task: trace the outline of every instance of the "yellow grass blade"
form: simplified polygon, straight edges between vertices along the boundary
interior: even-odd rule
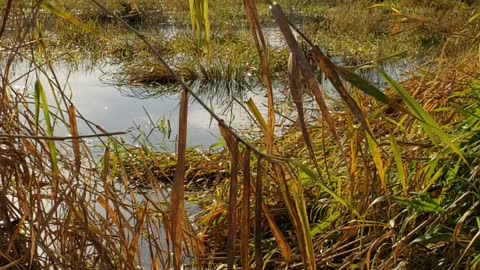
[[[273,143],[275,131],[275,118],[274,101],[272,84],[270,74],[269,60],[267,47],[260,22],[255,0],[244,0],[245,13],[252,37],[255,43],[261,66],[261,75],[262,81],[266,88],[267,100],[268,105],[267,107],[268,113],[266,134],[265,132],[266,140],[266,149],[268,154],[272,154],[273,148]]]
[[[432,141],[432,142],[437,143],[438,139],[447,146],[455,153],[466,163],[468,163],[459,148],[453,137],[445,133],[441,127],[410,94],[397,82],[395,81],[389,76],[381,69],[377,68],[379,72],[392,89],[396,91],[400,96],[403,100],[412,114],[419,120],[421,125]]]
[[[36,101],[38,98],[38,105],[42,108],[47,131],[47,135],[54,138],[53,125],[51,119],[51,115],[49,109],[48,100],[47,102],[46,94],[40,80],[37,79],[35,83],[35,96],[37,96]],[[58,160],[56,150],[55,141],[49,139],[48,143],[50,152],[52,167],[53,171],[56,171],[58,167]],[[54,182],[54,188],[56,188],[56,184]],[[36,109],[37,112],[40,109],[36,108]],[[38,123],[38,118],[36,120]]]
[[[259,125],[264,135],[267,135],[268,131],[267,123],[265,121],[263,117],[258,108],[252,99],[250,98],[247,102],[247,106],[250,111]]]
[[[44,1],[41,3],[41,7],[45,10],[51,13],[57,17],[62,19],[84,31],[95,34],[96,36],[109,40],[108,38],[103,35],[96,29],[89,25],[85,24],[82,22],[78,20],[72,15],[66,12],[59,9],[51,4]]]
[[[397,168],[397,171],[400,182],[402,186],[402,190],[405,197],[409,196],[408,195],[408,189],[406,176],[405,172],[405,169],[403,165],[403,161],[402,161],[397,143],[395,138],[392,133],[391,135],[390,133],[390,138],[392,151]]]

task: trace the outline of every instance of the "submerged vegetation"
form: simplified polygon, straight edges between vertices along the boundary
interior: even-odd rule
[[[353,1],[284,1],[270,6],[246,0],[241,4],[228,0],[156,1],[25,1],[3,0],[0,29],[1,76],[0,107],[0,267],[14,269],[119,269],[216,268],[223,262],[228,269],[282,269],[477,269],[480,262],[480,57],[478,43],[480,32],[478,3],[465,1]],[[175,153],[158,153],[147,145],[133,148],[77,112],[55,70],[54,62],[68,54],[73,58],[107,59],[122,64],[120,72],[128,83],[181,85],[179,132]],[[260,129],[253,139],[233,130],[204,103],[185,81],[246,81],[245,77],[262,84],[267,101],[265,116],[251,99],[244,105]],[[223,149],[214,153],[186,149],[189,98],[201,103],[221,129]],[[394,80],[374,61],[405,51],[409,61],[420,63],[401,83]],[[382,90],[355,73],[356,69],[334,64],[328,55],[344,55],[354,62],[367,60],[389,86]],[[85,138],[99,138],[104,153],[99,161],[91,154]],[[273,89],[274,79],[286,83],[282,105],[275,99],[278,89]],[[282,46],[272,45],[264,30],[274,28]],[[175,26],[172,35],[157,30],[164,22]],[[325,92],[319,78],[328,79],[335,94]],[[78,123],[89,125],[93,134],[79,134]],[[285,119],[279,108],[287,106],[296,116]],[[184,198],[197,202],[200,210],[190,210]],[[16,65],[28,63],[24,74],[16,74]],[[59,128],[68,131],[70,137],[56,136]],[[193,33],[181,25],[195,25]],[[20,81],[32,92],[17,86]]]

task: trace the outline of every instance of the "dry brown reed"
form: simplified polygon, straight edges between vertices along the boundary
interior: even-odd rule
[[[182,88],[179,144],[172,192],[168,195],[153,174],[136,174],[152,187],[152,191],[137,192],[129,188],[132,171],[120,154],[130,151],[112,137],[103,142],[106,152],[98,165],[77,132],[77,121],[85,121],[64,93],[50,60],[52,56],[42,42],[41,28],[30,23],[43,5],[39,1],[28,7],[10,0],[4,15],[5,28],[17,34],[10,42],[2,75],[0,123],[1,141],[0,155],[1,207],[0,263],[5,267],[27,268],[108,269],[133,269],[141,265],[143,257],[148,256],[152,269],[182,268],[188,258],[207,267],[219,259],[226,261],[228,269],[241,268],[340,269],[356,268],[371,269],[414,269],[419,265],[427,265],[433,269],[478,267],[480,259],[477,241],[480,237],[478,215],[479,145],[478,64],[461,63],[454,66],[453,80],[442,81],[443,71],[415,78],[401,85],[379,70],[391,87],[387,96],[374,86],[349,70],[336,66],[298,30],[293,30],[309,45],[316,64],[332,83],[344,104],[345,111],[334,113],[329,110],[312,65],[307,60],[292,32],[291,25],[279,5],[272,5],[271,11],[288,44],[292,61],[290,76],[292,95],[299,116],[297,129],[285,134],[282,140],[274,136],[274,105],[266,54],[255,3],[244,0],[248,20],[261,61],[263,82],[269,99],[269,112],[267,122],[257,110],[251,109],[263,132],[262,143],[250,143],[221,120],[167,64],[157,48],[140,32],[96,0],[90,0],[137,35]],[[187,122],[187,106],[189,97],[199,102],[218,124],[229,151],[230,180],[221,182],[211,197],[218,202],[210,206],[199,220],[199,229],[194,230],[185,215],[185,182]],[[25,52],[41,56],[39,65],[35,66],[33,107],[28,105],[28,98],[12,85],[11,71],[16,59],[24,57]],[[307,123],[303,116],[302,90],[313,95],[319,112],[313,122]],[[53,130],[62,124],[75,137],[70,140],[55,140]],[[56,106],[48,106],[43,85],[57,95]],[[92,124],[93,136],[105,135],[105,131]],[[9,18],[11,12],[23,18],[21,22]],[[421,252],[437,260],[413,256]],[[29,44],[28,50],[18,49],[22,44]],[[464,57],[479,57],[477,51]],[[448,92],[446,100],[436,101]],[[142,241],[147,242],[145,256]],[[301,76],[302,84],[294,81]],[[39,78],[49,78],[46,84]]]
[[[168,251],[171,244],[166,237],[170,221],[168,210],[163,204],[170,198],[161,185],[149,178],[154,192],[144,193],[133,192],[130,188],[130,172],[124,169],[122,160],[118,158],[121,145],[115,138],[116,133],[109,133],[84,118],[65,93],[64,83],[56,72],[53,60],[57,57],[43,45],[41,24],[34,24],[37,14],[53,9],[42,5],[42,1],[7,1],[6,9],[2,11],[2,29],[0,33],[2,48],[0,107],[0,188],[0,266],[5,269],[134,269],[148,265],[155,269],[167,269],[171,263]],[[89,137],[98,138],[104,146],[105,152],[102,160],[95,159],[85,141]],[[194,248],[186,236],[185,259],[195,250],[202,249],[199,241]],[[79,134],[78,128],[79,122],[85,122],[92,129],[92,134]],[[65,130],[72,136],[64,137],[54,136],[57,129]],[[19,84],[34,90],[33,94],[18,88]],[[55,97],[52,105],[47,102],[47,95]],[[28,67],[21,67],[26,62]]]

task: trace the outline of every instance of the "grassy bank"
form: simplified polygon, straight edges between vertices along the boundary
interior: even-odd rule
[[[379,59],[402,52],[409,58],[422,62],[442,54],[452,57],[463,54],[472,44],[473,40],[460,37],[475,37],[480,27],[476,20],[468,22],[478,8],[478,4],[469,5],[463,1],[415,1],[405,0],[377,2],[367,0],[345,1],[281,1],[289,18],[330,56],[339,57],[348,65],[354,65],[374,59]],[[188,3],[182,1],[178,3],[143,1],[107,1],[106,6],[114,13],[141,31],[152,40],[182,77],[189,81],[199,79],[204,81],[227,80],[233,79],[240,81],[252,75],[258,77],[258,72],[250,67],[258,66],[253,42],[249,34],[242,5],[231,0],[212,0],[208,2],[211,31],[210,52],[198,46],[198,42],[191,30]],[[65,22],[55,20],[47,25],[55,32],[55,37],[45,36],[52,48],[56,47],[60,52],[71,51],[74,59],[87,55],[96,60],[107,58],[122,62],[125,81],[130,83],[163,84],[172,82],[165,69],[152,63],[142,42],[114,20],[112,16],[89,2],[59,1],[57,6],[94,29],[95,33],[87,33],[82,29]],[[281,77],[285,77],[288,53],[285,47],[269,47],[272,71]],[[259,17],[263,26],[275,31],[278,37],[278,31],[266,5],[258,5]],[[104,42],[95,42],[99,35],[104,36]],[[274,40],[267,40],[271,45]]]

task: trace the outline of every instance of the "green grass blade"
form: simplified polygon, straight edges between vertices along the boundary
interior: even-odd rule
[[[380,148],[372,136],[371,135],[367,133],[368,146],[371,153],[371,155],[373,159],[375,167],[377,170],[378,177],[379,177],[381,182],[382,188],[386,195],[389,191],[386,182],[386,175],[382,157],[380,152]]]
[[[49,108],[47,99],[45,93],[45,92],[41,83],[40,80],[37,79],[35,83],[35,95],[38,95],[38,103],[42,109],[43,110],[44,118],[46,124],[47,134],[48,136],[52,137],[54,136],[53,131],[53,126],[51,120]],[[55,170],[58,168],[58,160],[56,150],[55,141],[49,139],[48,144],[49,146],[52,163],[52,169]],[[38,115],[37,117],[37,122],[38,120]]]
[[[395,81],[389,76],[381,69],[377,67],[377,69],[382,76],[391,88],[398,93],[407,106],[411,113],[419,120],[421,125],[432,141],[433,143],[437,143],[438,139],[447,146],[455,153],[466,163],[468,163],[453,138],[444,132],[440,126],[406,90],[397,82]]]
[[[312,233],[310,227],[309,218],[305,202],[306,200],[303,194],[303,189],[301,185],[301,181],[291,183],[293,184],[290,187],[292,191],[291,193],[295,202],[295,206],[297,211],[304,235],[303,244],[305,256],[305,262],[310,265],[304,269],[315,269],[315,256],[312,239]]]
[[[351,204],[344,199],[331,189],[327,186],[321,181],[318,181],[319,178],[317,174],[313,171],[303,164],[297,161],[292,161],[293,165],[294,165],[302,170],[309,178],[323,189],[342,205],[343,205],[353,213],[357,216],[359,216],[359,214],[356,210],[356,209],[351,206]]]
[[[35,113],[35,131],[37,134],[38,130],[39,123],[40,117],[40,88],[36,87],[36,85],[35,84],[34,95]]]
[[[202,10],[203,14],[203,21],[205,29],[205,39],[207,47],[208,52],[209,51],[210,37],[210,24],[208,10],[208,0],[203,0],[203,6]]]
[[[247,106],[250,111],[259,125],[264,134],[267,134],[268,130],[267,125],[265,120],[258,109],[258,108],[252,99],[250,98],[247,102]]]
[[[378,101],[383,103],[395,109],[395,110],[404,112],[409,114],[411,114],[388,96],[384,94],[381,90],[372,84],[372,83],[358,75],[352,71],[346,68],[337,67],[337,72],[341,77],[366,94],[374,98]]]
[[[392,133],[390,135],[391,147],[394,158],[396,164],[398,176],[401,184],[404,195],[406,198],[408,195],[408,190],[405,172],[403,164],[397,143],[395,138]]]
[[[192,32],[194,32],[196,27],[195,20],[195,8],[194,1],[196,0],[189,0],[189,7],[191,20]]]

